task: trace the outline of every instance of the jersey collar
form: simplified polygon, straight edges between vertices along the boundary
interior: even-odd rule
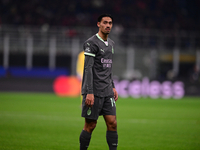
[[[96,35],[106,46],[108,46],[108,42],[107,40],[107,44],[98,34],[97,32]]]

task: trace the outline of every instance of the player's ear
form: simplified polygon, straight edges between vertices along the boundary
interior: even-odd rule
[[[97,26],[100,27],[100,22],[97,22]]]

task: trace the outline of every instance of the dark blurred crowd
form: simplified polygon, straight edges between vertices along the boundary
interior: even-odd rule
[[[126,28],[136,28],[159,29],[166,29],[189,30],[200,30],[200,0],[112,0],[114,1],[108,0],[0,0],[0,24],[25,25],[42,25],[47,24],[51,26],[92,26],[96,25],[97,17],[99,15],[102,13],[109,13],[114,16],[114,24],[119,24]]]

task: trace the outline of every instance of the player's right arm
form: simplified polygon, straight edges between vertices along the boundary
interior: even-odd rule
[[[94,103],[94,94],[87,94],[85,104],[87,105],[85,106],[92,107]]]
[[[94,60],[96,52],[96,49],[94,45],[91,41],[90,41],[84,43],[84,48],[85,62],[84,66],[85,72],[85,81],[87,93],[85,104],[89,107],[93,107],[92,106],[94,103],[93,85],[93,71],[92,69],[94,64]]]
[[[93,73],[92,68],[94,64],[94,57],[85,55],[85,66],[84,64],[85,68],[84,66],[85,70],[85,75],[86,79],[85,83],[86,81],[87,94],[85,103],[88,107],[92,107],[93,103],[94,105],[94,101],[93,86]]]

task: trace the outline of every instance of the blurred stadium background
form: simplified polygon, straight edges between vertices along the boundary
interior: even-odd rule
[[[197,0],[139,0],[128,1],[116,0],[115,2],[103,0],[69,0],[65,1],[61,0],[49,0],[48,3],[44,0],[34,0],[28,1],[22,0],[18,1],[12,0],[0,0],[0,7],[0,91],[24,91],[47,92],[53,92],[53,84],[56,77],[61,75],[72,76],[76,76],[76,67],[77,55],[82,49],[83,42],[89,37],[97,32],[96,21],[97,16],[102,13],[109,13],[113,15],[114,19],[114,27],[109,37],[115,41],[116,45],[113,68],[114,75],[117,82],[123,81],[142,81],[148,78],[149,85],[154,91],[160,88],[160,94],[164,93],[164,89],[173,91],[173,83],[178,82],[181,86],[176,90],[183,95],[200,95],[200,33],[200,2]],[[124,89],[120,89],[122,97],[128,94],[123,95],[129,83],[123,82]],[[155,87],[150,82],[156,80]],[[168,86],[163,86],[164,81]],[[168,90],[168,95],[172,95]]]
[[[200,0],[117,0],[113,1],[103,0],[0,0],[0,150],[42,150],[46,149],[51,150],[73,150],[79,147],[78,138],[83,126],[83,120],[80,116],[81,111],[80,104],[80,82],[76,77],[76,65],[77,57],[82,48],[83,42],[98,31],[96,24],[97,16],[103,13],[110,13],[114,18],[114,25],[110,37],[116,44],[113,67],[113,71],[116,87],[120,97],[117,103],[117,115],[119,139],[119,150],[139,150],[143,149],[152,150],[192,150],[200,150],[200,47]],[[95,130],[89,149],[101,150],[108,148],[105,139],[105,122],[101,116],[98,121],[98,126]]]

